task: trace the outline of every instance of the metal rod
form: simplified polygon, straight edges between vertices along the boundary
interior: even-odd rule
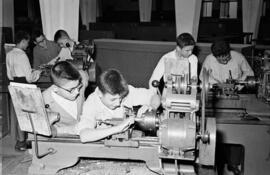
[[[178,161],[179,160],[175,159],[175,169],[176,175],[180,175],[178,165]]]
[[[205,82],[206,83],[205,81],[206,77],[205,79],[206,73],[206,69],[203,69],[203,76],[204,74],[203,78],[203,82],[202,95],[202,100],[201,98],[202,104],[202,109],[201,107],[202,111],[202,120],[201,118],[202,122],[201,120],[202,125],[201,128],[202,128],[201,130],[201,134],[204,135],[205,133],[205,107],[206,91],[206,86]]]
[[[51,154],[55,153],[55,150],[52,148],[48,148],[48,151],[40,155],[39,153],[38,146],[37,132],[35,130],[31,114],[27,112],[28,116],[29,117],[32,128],[34,134],[35,150],[36,157],[39,159],[49,154]]]

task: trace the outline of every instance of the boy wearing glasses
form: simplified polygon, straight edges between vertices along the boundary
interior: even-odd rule
[[[114,134],[122,132],[129,128],[130,125],[134,123],[134,118],[130,117],[124,120],[121,124],[114,126],[108,126],[102,122],[108,119],[118,118],[123,119],[125,115],[126,108],[131,108],[134,106],[142,105],[138,112],[138,117],[147,110],[152,109],[156,109],[160,104],[159,97],[152,92],[154,91],[143,88],[136,88],[128,84],[122,75],[118,70],[113,69],[109,69],[101,74],[97,81],[98,86],[92,94],[90,94],[84,104],[83,111],[80,122],[76,127],[76,130],[79,134],[82,142],[87,142],[96,141],[104,138]]]
[[[231,78],[235,80],[244,80],[249,76],[254,76],[254,73],[244,56],[240,53],[237,52],[233,50],[231,50],[229,43],[228,43],[224,41],[216,41],[212,44],[211,48],[212,54],[208,55],[205,60],[203,64],[202,68],[205,68],[210,71],[209,82],[212,84],[218,83],[222,83],[226,82],[227,79]],[[201,70],[200,76],[200,80],[202,80],[202,72]]]
[[[44,102],[48,112],[55,112],[60,114],[60,120],[54,125],[56,129],[58,135],[64,134],[67,132],[63,129],[76,125],[82,112],[82,108],[84,100],[84,91],[87,85],[88,81],[87,77],[83,72],[79,72],[71,63],[64,61],[60,61],[53,66],[51,70],[51,77],[53,85],[46,89],[43,93]]]
[[[36,46],[34,47],[33,52],[33,58],[34,58],[33,62],[33,66],[36,70],[40,65],[46,64],[52,60],[53,58],[57,57],[60,51],[60,47],[54,42],[46,39],[45,35],[39,30],[35,30],[32,35],[33,41]]]

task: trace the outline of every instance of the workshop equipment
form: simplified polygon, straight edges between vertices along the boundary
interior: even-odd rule
[[[44,138],[35,137],[31,148],[45,154],[41,156],[37,154],[33,157],[32,163],[29,169],[29,174],[53,174],[63,168],[74,165],[78,161],[79,157],[100,158],[109,159],[119,159],[142,160],[146,162],[147,167],[151,170],[160,174],[196,174],[195,164],[202,165],[215,166],[216,124],[214,118],[206,118],[204,109],[200,118],[195,112],[199,110],[199,106],[205,106],[205,102],[198,103],[197,94],[197,86],[186,81],[185,77],[178,76],[167,84],[162,97],[162,103],[164,108],[163,112],[158,114],[154,111],[143,114],[142,118],[136,118],[137,129],[145,132],[150,131],[155,133],[150,136],[144,135],[136,136],[136,126],[123,133],[117,134],[98,142],[89,143],[83,144],[79,142],[78,138],[66,138]],[[205,100],[207,85],[204,85],[202,91],[202,97],[201,101]],[[31,115],[36,111],[23,111],[31,119],[37,115]],[[48,136],[52,133],[49,132],[41,134]],[[47,114],[43,114],[42,118],[48,118]],[[134,114],[128,112],[127,117]],[[40,133],[34,130],[34,134],[40,134]],[[32,123],[31,127],[36,128]],[[19,121],[20,125],[24,124]],[[44,124],[49,126],[49,123]],[[110,121],[104,121],[109,123]]]

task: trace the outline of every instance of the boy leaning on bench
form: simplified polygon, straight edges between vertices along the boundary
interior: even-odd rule
[[[79,135],[82,142],[88,142],[100,140],[114,134],[122,132],[129,128],[134,122],[134,118],[131,117],[124,120],[118,125],[113,127],[102,124],[97,124],[108,119],[117,118],[123,118],[124,116],[126,107],[131,108],[139,105],[143,106],[138,110],[138,116],[145,112],[145,111],[158,108],[160,104],[159,96],[152,90],[141,88],[136,88],[128,84],[122,75],[118,70],[112,69],[103,72],[99,77],[97,81],[97,87],[93,93],[89,95],[86,101],[84,101],[84,91],[87,85],[87,79],[85,75],[76,70],[76,69],[73,65],[65,61],[62,61],[57,63],[52,67],[51,74],[53,85],[43,92],[44,102],[48,106],[47,110],[51,112],[58,112],[60,115],[60,120],[53,125],[54,131],[56,131],[55,135]]]

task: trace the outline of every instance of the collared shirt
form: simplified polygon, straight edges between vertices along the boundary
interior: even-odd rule
[[[75,59],[72,57],[72,52],[74,49],[76,43],[74,42],[69,42],[70,46],[71,47],[65,47],[61,48],[59,55],[57,56],[59,59],[59,61],[71,60]]]
[[[210,84],[219,83],[218,81],[220,81],[220,83],[224,83],[230,77],[230,73],[229,72],[231,71],[232,78],[236,80],[245,80],[247,76],[254,76],[254,73],[250,66],[243,55],[237,52],[232,50],[233,51],[230,51],[231,56],[231,60],[226,64],[220,64],[213,55],[213,54],[208,55],[205,60],[203,64],[202,68],[206,68],[206,70],[210,70],[209,82]],[[202,80],[202,72],[201,70],[200,76],[200,80]]]
[[[71,54],[74,48],[75,43],[69,47],[65,47],[61,48],[61,49],[58,55],[53,59],[48,63],[50,64],[54,64],[58,61],[72,60],[75,59],[71,56],[73,55]]]
[[[74,101],[68,100],[62,97],[55,93],[56,92],[51,91],[52,98],[54,99],[56,103],[62,107],[66,112],[76,120],[77,120],[77,111],[78,113],[77,106],[77,102],[75,99]]]
[[[27,81],[29,83],[37,81],[39,79],[39,75],[37,72],[33,72],[28,58],[25,52],[22,50],[18,48],[14,48],[9,52],[7,53],[6,57],[6,61],[7,75],[9,79],[10,80],[14,80],[14,77],[25,77]]]
[[[79,123],[77,127],[77,132],[81,131],[82,129],[100,127],[96,125],[98,120],[102,120],[103,121],[107,119],[118,118],[123,118],[125,114],[125,107],[132,108],[133,106],[144,105],[149,105],[153,94],[153,91],[143,88],[136,88],[130,85],[128,86],[129,90],[129,94],[122,100],[120,107],[117,108],[113,110],[109,109],[108,107],[104,105],[100,98],[98,94],[99,89],[97,87],[95,90],[92,94],[90,94],[84,104],[80,122]]]
[[[71,54],[73,50],[73,47],[68,47],[70,48],[61,48],[61,49],[57,57],[60,59],[58,61],[73,60],[73,58]]]
[[[164,82],[166,82],[167,78],[167,75],[174,74],[180,75],[187,74],[188,74],[190,78],[195,77],[197,77],[197,68],[198,60],[196,56],[192,54],[187,58],[179,58],[178,54],[177,54],[176,50],[174,50],[162,56],[154,70],[151,77],[149,81],[149,88],[152,88],[152,82],[153,80],[157,80],[159,81],[162,77],[164,78]]]
[[[47,48],[42,47],[38,45],[35,46],[33,50],[33,55],[34,59],[33,62],[33,66],[35,69],[39,66],[43,64],[46,64],[54,58],[59,54],[61,48],[54,42],[52,41],[46,40],[46,42]]]

